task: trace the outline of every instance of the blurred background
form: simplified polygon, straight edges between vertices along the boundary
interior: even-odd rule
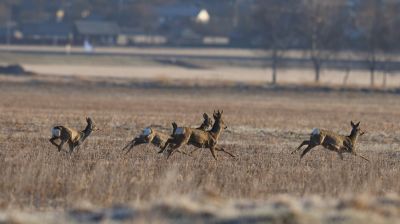
[[[163,65],[173,65],[191,71],[184,71],[186,77],[211,78],[244,82],[287,83],[320,82],[337,85],[365,85],[377,87],[397,86],[400,81],[395,76],[400,67],[397,51],[400,45],[398,41],[400,34],[400,0],[339,0],[335,1],[315,0],[151,0],[1,0],[0,5],[0,50],[10,52],[38,53],[50,55],[73,54],[80,55],[85,54],[132,57],[154,61]],[[3,63],[15,63],[24,64],[26,68],[39,73],[53,73],[50,68],[39,67],[37,61],[10,58],[3,55]],[[69,66],[63,74],[90,74],[82,67],[78,68]],[[252,71],[244,77],[243,71],[237,70],[238,74],[226,69],[231,68],[232,64]],[[208,70],[214,68],[219,72],[198,74],[192,68]],[[108,71],[121,76],[137,77],[124,71]],[[171,78],[168,74],[155,74],[150,72],[154,77]],[[176,72],[173,79],[182,77]],[[140,78],[149,77],[142,72]],[[302,74],[298,74],[299,68]]]

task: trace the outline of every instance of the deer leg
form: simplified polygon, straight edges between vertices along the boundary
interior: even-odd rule
[[[168,153],[167,158],[168,160],[171,155],[172,157],[172,154],[176,151],[181,151],[176,149],[180,148],[182,145],[183,145],[187,143],[188,142],[184,140],[183,142],[182,140],[182,142],[175,145],[168,150],[167,149]]]
[[[64,145],[66,141],[64,140],[62,140],[60,144],[58,145],[58,149],[59,153],[63,148],[63,144]]]
[[[55,143],[55,140],[59,138],[57,137],[53,137],[50,139],[49,140],[51,143],[52,144],[57,147],[59,147],[59,145]]]
[[[182,143],[176,145],[172,147],[168,150],[167,151],[168,153],[167,158],[168,160],[171,155],[172,157],[172,155],[175,151],[177,149],[183,145],[183,141]]]
[[[293,154],[297,151],[300,150],[302,146],[306,145],[310,145],[310,141],[308,140],[304,140],[296,149],[291,152],[291,154]]]
[[[201,148],[195,148],[194,150],[190,152],[190,156],[191,155],[199,149]]]
[[[212,155],[217,162],[217,158],[215,154],[215,146],[209,148]]]
[[[215,150],[224,152],[225,153],[229,155],[234,158],[236,158],[234,157],[236,156],[231,153],[227,151],[223,148],[219,146],[215,146]]]
[[[161,146],[161,149],[157,152],[159,153],[163,153],[168,146],[172,143],[172,139],[168,139],[164,145],[162,148]]]
[[[131,143],[126,146],[128,147],[129,145],[129,147],[125,154],[128,154],[132,149],[132,148],[136,145],[134,144],[139,145],[135,143],[137,142],[132,141]]]
[[[157,152],[159,153],[163,153],[168,146],[170,146],[172,148],[176,146],[171,144],[173,143],[170,143],[167,139],[167,141],[163,147],[161,147],[161,149]],[[185,152],[178,149],[175,151],[177,152],[191,157],[191,155]]]
[[[73,148],[77,150],[75,151],[78,152],[80,148],[80,147],[83,142],[79,141],[73,144]]]
[[[365,157],[361,155],[359,155],[355,153],[352,153],[356,156],[358,156],[363,159],[369,162],[371,161]]]
[[[74,143],[70,141],[68,141],[69,148],[70,152],[71,155],[74,149]]]
[[[345,160],[344,159],[342,152],[337,152],[338,155],[341,160]]]
[[[126,146],[122,148],[122,152],[123,151],[129,147],[134,144],[135,140],[133,140],[129,142]]]
[[[187,156],[191,157],[191,154],[186,153],[185,151],[180,151],[182,150],[177,149],[176,152],[183,154]]]
[[[127,152],[124,154],[128,154],[132,149],[134,147],[138,145],[144,144],[147,143],[144,139],[140,138],[137,138],[133,139],[130,143],[129,142],[127,146],[123,148],[123,150],[127,148],[128,148]]]
[[[306,154],[313,148],[317,146],[318,145],[308,145],[308,146],[302,153],[300,157],[300,159],[304,157],[305,155]]]
[[[175,150],[179,148],[183,145],[186,145],[188,142],[190,138],[190,135],[188,136],[183,139],[178,143],[172,147],[170,147],[169,151],[168,149],[168,154],[167,159],[173,154]],[[170,139],[166,142],[172,142],[172,139]]]
[[[129,153],[133,147],[133,144],[128,145],[130,146],[126,152],[125,155]]]
[[[143,144],[148,143],[145,139],[140,138],[136,138],[132,140],[132,143],[131,148],[133,148],[135,146]]]

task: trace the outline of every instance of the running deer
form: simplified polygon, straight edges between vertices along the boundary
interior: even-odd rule
[[[58,151],[61,151],[65,143],[68,143],[70,152],[71,154],[75,148],[83,143],[88,136],[94,131],[99,130],[95,126],[94,122],[91,118],[87,117],[86,119],[87,125],[84,130],[80,131],[77,131],[71,128],[64,126],[56,126],[51,129],[52,135],[52,136],[49,140],[52,144],[58,147]],[[55,144],[57,139],[61,140],[60,144]]]
[[[164,151],[170,144],[173,145],[168,151],[168,158],[180,147],[187,144],[192,145],[198,148],[209,148],[211,153],[215,160],[218,160],[215,154],[215,150],[224,152],[232,157],[236,157],[234,155],[227,151],[223,148],[217,145],[219,137],[224,129],[228,128],[227,127],[222,119],[223,111],[214,112],[213,115],[215,121],[213,126],[211,130],[207,131],[184,127],[177,128],[175,132],[167,142],[163,148],[160,153]]]
[[[212,119],[210,118],[209,117],[207,113],[204,113],[203,116],[204,120],[200,127],[199,127],[195,129],[200,130],[207,131],[207,130],[211,125],[212,127]],[[175,122],[172,123],[173,128],[173,132],[171,136],[173,137],[175,134],[177,129],[180,128],[185,128],[183,127],[178,127],[177,123]],[[164,149],[162,149],[166,147],[165,145],[158,153],[163,153]],[[196,148],[195,150],[190,153],[190,155],[195,152],[195,151],[200,148]],[[180,151],[178,150],[178,152],[182,152]]]
[[[149,127],[146,127],[138,137],[136,137],[123,148],[122,150],[128,149],[126,153],[126,154],[130,152],[133,147],[141,144],[145,144],[150,143],[157,147],[161,148],[161,149],[165,147],[167,142],[171,137],[171,136],[155,130]],[[202,130],[206,130],[212,125],[212,121],[206,113],[204,113],[203,116],[204,120],[202,124],[196,129]],[[173,129],[173,134],[175,133],[178,128],[177,124],[174,122],[172,123]],[[181,153],[186,154],[186,153],[179,151]],[[161,153],[161,151],[158,152]]]
[[[359,128],[360,122],[354,124],[352,120],[351,123],[352,129],[350,135],[346,136],[342,135],[329,131],[316,128],[313,129],[309,140],[303,141],[298,148],[293,151],[292,154],[301,149],[302,146],[307,145],[307,148],[302,152],[301,157],[302,158],[313,148],[319,145],[321,145],[325,148],[332,151],[337,152],[339,156],[343,161],[343,153],[350,153],[356,156],[358,156],[365,160],[369,162],[369,160],[361,155],[358,155],[356,151],[356,147],[359,135],[360,136],[365,133]]]

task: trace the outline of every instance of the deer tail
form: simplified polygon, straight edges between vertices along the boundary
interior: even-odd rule
[[[61,126],[56,126],[52,128],[51,131],[53,137],[59,137],[61,136],[61,132],[62,128]]]
[[[311,135],[319,135],[320,133],[320,129],[316,128],[313,128],[312,133],[311,131]]]

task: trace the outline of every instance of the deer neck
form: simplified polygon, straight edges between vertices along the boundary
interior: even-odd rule
[[[354,131],[353,130],[349,136],[347,136],[351,143],[353,147],[354,149],[355,147],[355,146],[358,140],[359,134],[358,132]]]
[[[215,122],[212,128],[209,132],[215,139],[218,139],[220,134],[221,134],[222,130],[221,126],[219,121],[215,121]]]
[[[81,138],[82,141],[86,139],[92,132],[93,131],[91,126],[89,123],[84,130],[80,132],[82,133]]]

